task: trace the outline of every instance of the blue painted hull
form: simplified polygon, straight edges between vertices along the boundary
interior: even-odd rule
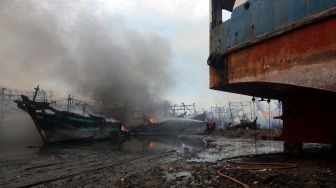
[[[17,103],[18,107],[25,111],[30,115],[34,122],[36,127],[45,143],[59,142],[68,141],[76,141],[108,139],[117,140],[119,139],[119,134],[121,130],[121,123],[115,120],[102,117],[93,116],[93,115],[88,116],[84,116],[77,114],[69,112],[63,111],[59,111],[51,107],[50,107],[48,103],[31,101],[26,96],[22,96],[22,101],[14,101]]]
[[[97,119],[88,117],[72,115],[54,114],[36,113],[37,122],[41,130],[49,142],[70,141],[88,140],[111,139],[117,139],[119,136],[119,122],[106,121],[103,119]]]
[[[242,5],[233,10],[230,19],[222,22],[222,18],[218,18],[215,11],[211,14],[210,27],[211,31],[210,52],[213,52],[219,43],[220,51],[222,51],[255,40],[263,36],[268,35],[273,32],[277,32],[278,30],[295,22],[306,18],[313,15],[336,7],[336,0],[249,0],[249,9]],[[216,8],[216,2],[220,1],[213,0],[213,9]],[[217,42],[220,40],[220,43]]]
[[[210,67],[210,88],[217,90],[257,97],[280,100],[282,104],[282,113],[280,117],[283,122],[283,130],[279,139],[288,142],[304,142],[336,144],[336,127],[334,122],[336,90],[336,4],[336,0],[249,0],[232,10],[226,3],[230,0],[210,0],[210,52],[207,63]],[[222,12],[223,6],[232,11],[231,19],[222,21]]]

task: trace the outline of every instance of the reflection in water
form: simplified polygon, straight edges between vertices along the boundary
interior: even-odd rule
[[[111,152],[116,151],[120,151],[127,154],[141,154],[150,155],[175,150],[178,152],[182,153],[195,150],[199,150],[205,147],[205,143],[202,139],[198,138],[187,138],[174,136],[164,135],[139,135],[123,142],[100,141],[92,142],[84,142],[66,143],[50,145],[45,147],[41,148],[41,152],[49,152],[58,150],[69,149],[77,149],[95,151],[109,151]]]
[[[204,122],[200,121],[174,118],[175,119],[163,119],[160,125],[150,130],[150,134],[143,135],[139,134],[127,141],[118,143],[109,141],[89,141],[85,142],[59,143],[51,144],[53,145],[43,146],[42,140],[31,119],[26,113],[22,113],[22,119],[20,114],[15,120],[7,121],[4,123],[0,124],[0,158],[5,158],[30,154],[34,154],[39,152],[51,152],[67,150],[67,149],[95,151],[119,151],[130,154],[135,154],[139,153],[144,154],[155,154],[167,151],[176,150],[182,153],[191,150],[197,150],[205,147],[205,143],[200,138],[183,138],[175,136],[179,133],[196,133],[203,132]],[[157,135],[152,134],[157,132]]]
[[[40,152],[43,153],[47,153],[55,151],[78,149],[80,150],[97,151],[112,151],[110,152],[116,151],[120,151],[121,149],[121,143],[115,142],[111,142],[107,140],[103,140],[105,141],[99,141],[75,142],[65,142],[52,144],[41,147]]]
[[[165,135],[141,135],[141,134],[134,138],[121,144],[121,151],[125,153],[132,154],[144,153],[147,154],[155,154],[168,151],[175,150],[182,153],[191,150],[199,150],[205,147],[205,144],[203,140],[199,138],[190,138],[180,137]]]

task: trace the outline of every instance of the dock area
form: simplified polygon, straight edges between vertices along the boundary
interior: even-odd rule
[[[251,133],[241,133],[235,138],[231,137],[236,134],[233,129],[231,136],[227,132],[226,136],[218,130],[211,134],[187,135],[181,135],[177,137],[201,138],[205,144],[204,149],[194,150],[186,145],[180,149],[164,150],[155,154],[142,153],[128,154],[121,151],[116,147],[104,143],[97,149],[88,148],[82,145],[58,145],[46,148],[34,147],[27,147],[24,152],[7,158],[4,154],[0,157],[0,164],[2,171],[0,178],[0,184],[4,187],[65,187],[159,187],[240,187],[240,185],[219,175],[217,171],[225,167],[234,166],[227,161],[254,162],[288,163],[297,164],[296,169],[268,170],[272,167],[264,166],[262,170],[252,171],[232,171],[227,169],[224,173],[252,187],[319,187],[324,186],[331,187],[336,186],[336,160],[332,153],[329,145],[317,144],[308,144],[304,145],[302,156],[289,156],[282,153],[282,142],[258,139],[256,143]],[[243,165],[238,165],[240,169]],[[103,147],[111,149],[102,149]]]

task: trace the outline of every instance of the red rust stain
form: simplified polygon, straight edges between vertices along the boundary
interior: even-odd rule
[[[210,85],[209,83],[211,89],[212,88],[215,86],[216,71],[216,70],[210,67],[209,71],[210,75]]]
[[[300,77],[300,73],[293,75],[287,75],[286,71],[295,67],[306,66],[328,62],[335,64],[336,60],[336,56],[335,52],[336,46],[336,17],[332,17],[321,22],[301,28],[267,40],[250,47],[229,54],[228,83],[244,82],[244,78],[256,78],[248,81],[268,81],[277,82],[277,80],[269,80],[269,74],[275,72],[285,77],[292,76],[294,82],[296,81],[295,77]],[[214,70],[210,69],[210,87],[218,86],[224,83],[218,82],[221,76]],[[314,81],[325,75],[317,74],[319,75],[312,75]],[[299,85],[302,83],[293,83]],[[336,91],[334,86],[332,90]],[[306,71],[310,71],[308,68]]]
[[[333,106],[329,104],[319,102],[313,98],[315,100],[308,100],[300,96],[298,97],[293,97],[288,100],[288,105],[284,104],[283,108],[284,114],[283,129],[282,133],[279,138],[280,140],[292,142],[302,142],[321,143],[336,144],[336,128],[334,119],[334,115],[335,111]]]

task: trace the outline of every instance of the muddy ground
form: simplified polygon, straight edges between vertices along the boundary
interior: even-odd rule
[[[122,187],[243,187],[216,173],[223,168],[237,166],[242,167],[246,166],[227,163],[228,158],[233,161],[291,163],[299,166],[293,169],[271,170],[269,166],[262,166],[260,171],[242,171],[226,170],[222,172],[252,187],[336,187],[336,157],[331,152],[331,146],[319,144],[305,144],[303,156],[296,157],[281,154],[283,142],[262,140],[266,138],[276,138],[280,132],[254,131],[231,131],[231,132],[217,131],[211,134],[193,135],[179,135],[190,137],[201,137],[205,143],[205,148],[197,151],[186,147],[181,151],[171,150],[152,155],[142,153],[136,154],[128,154],[118,151],[93,151],[79,146],[65,147],[61,145],[46,148],[30,147],[24,153],[11,156],[0,156],[0,187]]]

